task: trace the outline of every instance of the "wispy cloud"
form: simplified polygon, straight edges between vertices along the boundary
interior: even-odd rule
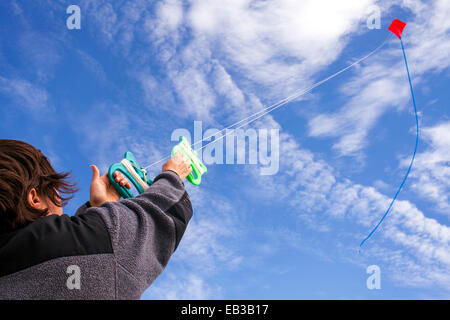
[[[13,79],[5,78],[0,76],[0,92],[1,92],[9,97],[14,107],[21,108],[30,111],[40,111],[49,109],[49,95],[46,89],[38,85],[32,83],[28,81],[21,79]]]
[[[79,49],[75,52],[77,52],[79,58],[82,63],[97,79],[101,84],[106,84],[108,81],[107,76],[100,62],[87,53]]]
[[[362,65],[349,82],[345,83],[341,90],[347,101],[337,112],[315,115],[309,122],[309,135],[313,137],[332,137],[338,140],[333,146],[340,155],[353,156],[361,156],[361,152],[368,144],[369,134],[378,123],[382,116],[391,110],[404,109],[410,99],[402,57],[397,38],[394,38],[389,49],[384,49],[383,56],[369,60]],[[443,16],[450,11],[450,3],[443,1],[434,1],[428,5],[424,5],[421,1],[409,1],[402,4],[413,12],[417,16],[409,22],[404,32],[403,39],[407,48],[407,53],[414,85],[418,86],[422,81],[421,77],[425,74],[439,72],[450,67],[450,41],[448,35],[450,31],[450,26]],[[436,52],[432,58],[430,58],[430,52]]]
[[[158,124],[156,120],[143,119],[140,115],[128,111],[120,105],[107,101],[92,104],[87,111],[80,113],[70,113],[69,117],[72,128],[78,135],[79,140],[82,141],[82,148],[90,157],[91,161],[95,161],[105,171],[111,164],[112,159],[119,161],[123,155],[124,150],[132,150],[136,157],[140,159],[140,163],[144,164],[153,162],[162,158],[164,154],[159,150],[155,141],[151,133],[158,130]],[[94,129],[96,134],[91,134]]]
[[[140,0],[134,5],[142,9],[140,15],[133,15],[132,19],[125,17],[124,6],[114,7],[101,1],[85,4],[96,8],[93,18],[100,27],[107,43],[114,47],[116,51],[126,55],[131,43],[121,43],[119,34],[123,29],[133,33],[131,37],[136,41],[148,44],[150,50],[144,50],[137,60],[151,61],[149,53],[155,53],[155,58],[165,64],[166,73],[183,105],[186,115],[206,118],[210,117],[217,105],[216,92],[221,93],[220,88],[211,78],[221,65],[245,95],[257,94],[268,99],[278,99],[299,88],[299,84],[307,86],[319,71],[335,60],[349,40],[347,36],[366,20],[367,10],[375,1],[369,0],[355,2],[349,1],[319,1],[294,2],[290,1],[262,2],[255,3],[244,0],[228,2],[217,1],[193,2],[186,5],[179,1],[172,0],[158,2],[155,6],[155,13],[150,13]],[[324,28],[324,20],[334,28]],[[180,45],[180,38],[185,41]],[[271,90],[260,90],[266,88]]]
[[[313,230],[321,233],[322,243],[335,246],[337,253],[335,259],[347,257],[349,252],[356,252],[357,245],[370,228],[374,226],[388,205],[391,199],[373,188],[354,183],[350,180],[337,177],[332,167],[314,156],[310,151],[300,148],[291,136],[286,135],[282,137],[281,153],[286,155],[281,172],[288,172],[271,179],[270,189],[267,189],[268,181],[255,175],[255,182],[266,188],[266,192],[262,192],[255,197],[278,199],[282,203],[289,200],[292,215],[297,217]],[[402,283],[408,284],[408,271],[414,276],[413,284],[430,287],[436,285],[450,291],[450,228],[434,219],[426,217],[413,203],[404,200],[398,201],[372,245],[366,245],[360,258],[356,259],[360,262],[369,257],[380,256],[377,252],[383,252],[384,260],[388,268],[391,279],[402,279]],[[345,224],[345,233],[337,233],[336,226]],[[308,239],[302,239],[303,245],[308,246]],[[315,243],[315,248],[319,251],[321,246]],[[276,194],[276,198],[270,197]],[[331,242],[325,239],[333,239]]]
[[[30,67],[26,70],[32,75],[41,83],[45,83],[54,77],[56,67],[61,60],[60,49],[58,41],[55,41],[55,37],[49,37],[37,31],[29,31],[21,34],[21,35],[18,41],[18,45],[20,52],[20,59]]]
[[[336,59],[345,44],[345,35],[354,30],[365,15],[367,9],[374,1],[342,1],[338,3],[334,1],[304,1],[300,2],[284,1],[270,1],[253,3],[244,0],[228,2],[216,1],[194,2],[187,15],[196,37],[206,39],[211,47],[218,46],[221,58],[228,61],[227,67],[239,70],[240,75],[260,86],[265,85],[271,89],[266,92],[268,97],[281,96],[285,95],[298,86],[311,78],[315,72]],[[323,21],[327,21],[326,25],[334,28],[326,27]]]
[[[360,69],[357,73],[356,77],[346,83],[345,89],[342,90],[347,102],[337,112],[330,114],[321,114],[314,117],[309,121],[309,135],[312,137],[336,137],[340,140],[332,146],[341,155],[357,155],[367,144],[367,138],[369,133],[375,126],[380,117],[390,109],[401,109],[408,100],[409,89],[407,84],[403,78],[404,73],[392,72],[392,69],[397,70],[401,67],[400,63],[393,67],[386,68],[386,65],[378,63]]]
[[[422,128],[422,139],[428,143],[429,148],[418,154],[415,162],[415,166],[411,176],[413,180],[412,187],[420,197],[431,200],[436,206],[438,210],[445,214],[450,215],[450,200],[449,196],[450,192],[450,121],[443,122],[431,127]],[[403,167],[407,166],[408,159],[401,162]]]
[[[180,274],[173,273],[164,274],[163,279],[158,278],[153,286],[143,294],[142,298],[145,299],[174,300],[190,300],[219,299],[221,298],[222,292],[221,288],[210,284],[207,280],[204,279],[196,273]]]

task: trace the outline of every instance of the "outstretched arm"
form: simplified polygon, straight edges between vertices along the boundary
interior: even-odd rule
[[[94,213],[101,215],[109,234],[116,262],[116,294],[118,298],[133,296],[137,291],[139,296],[155,279],[163,270],[167,264],[170,257],[177,247],[193,213],[189,197],[184,187],[183,179],[190,173],[190,163],[180,154],[175,156],[163,166],[163,172],[154,179],[153,183],[143,194],[131,199],[127,199],[117,202],[106,202],[98,207],[82,207],[77,212],[77,216]]]

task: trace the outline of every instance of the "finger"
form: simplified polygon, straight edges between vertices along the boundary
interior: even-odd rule
[[[190,160],[186,154],[184,152],[178,151],[175,156],[176,156],[178,161],[185,163],[189,163],[190,165]]]
[[[121,185],[121,186],[125,186],[126,188],[131,189],[131,186],[128,180],[123,174],[119,173],[118,173],[115,179],[115,181]]]
[[[173,158],[175,158],[173,159],[177,162],[183,161],[183,160],[185,156],[183,152],[181,151],[180,151],[176,152],[176,153]]]
[[[114,178],[116,182],[118,182],[124,178],[124,177],[119,171],[115,171],[114,174]]]
[[[100,173],[98,169],[95,165],[91,165],[90,167],[91,167],[93,173],[92,180],[93,181],[94,181],[100,178]]]
[[[124,176],[121,172],[117,171],[115,171],[115,177],[123,178]]]

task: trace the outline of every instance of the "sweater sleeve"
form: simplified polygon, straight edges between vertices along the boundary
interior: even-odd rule
[[[174,171],[166,171],[157,176],[150,187],[143,194],[131,199],[126,199],[119,202],[108,202],[99,207],[90,207],[86,204],[79,209],[76,214],[81,215],[85,212],[97,212],[103,219],[110,235],[113,250],[118,268],[132,277],[137,283],[139,290],[143,292],[156,278],[163,270],[167,264],[170,257],[177,247],[192,216],[192,208],[190,200],[182,181]]]

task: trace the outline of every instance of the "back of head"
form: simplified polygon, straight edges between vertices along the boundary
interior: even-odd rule
[[[60,207],[64,206],[76,190],[75,184],[71,183],[67,180],[69,173],[58,173],[54,170],[46,156],[39,150],[27,143],[16,140],[12,140],[0,139],[0,234],[16,230],[48,214],[48,210],[39,210],[31,206],[28,202],[28,194],[34,188],[39,195],[45,197]],[[62,194],[67,194],[69,197],[63,197]]]

